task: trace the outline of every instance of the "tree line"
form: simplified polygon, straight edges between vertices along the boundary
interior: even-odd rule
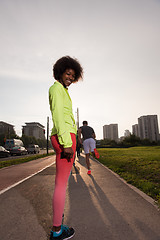
[[[125,147],[144,146],[160,146],[160,140],[157,142],[152,142],[148,139],[144,139],[142,140],[138,137],[133,134],[129,135],[131,136],[126,137],[121,141],[115,142],[117,141],[106,139],[98,140],[96,141],[97,147],[101,148],[112,147]],[[20,137],[13,133],[9,137],[4,134],[0,134],[0,146],[4,146],[5,144],[5,138],[14,139],[18,139],[22,140],[23,143],[26,148],[31,144],[39,145],[40,148],[46,148],[47,144],[47,140],[45,138],[44,140],[40,139],[36,139],[35,137],[31,136],[27,136],[23,134],[22,137]],[[49,141],[49,148],[53,148],[52,147],[50,140]]]
[[[153,141],[153,142],[148,139],[144,139],[142,140],[138,137],[133,134],[129,135],[131,136],[125,137],[124,138],[124,139],[120,141],[116,142],[117,141],[107,139],[97,140],[97,147],[101,148],[110,147],[120,147],[124,148],[126,147],[143,146],[160,146],[160,140],[156,142]]]
[[[25,148],[26,148],[31,144],[39,145],[40,148],[46,148],[47,144],[47,140],[45,139],[36,139],[35,137],[31,136],[27,136],[23,134],[22,137],[20,137],[17,135],[13,133],[14,134],[10,134],[10,136],[8,136],[4,134],[0,134],[0,146],[4,146],[5,144],[5,139],[18,139],[22,140],[23,143]],[[52,148],[50,140],[49,141],[49,148]]]

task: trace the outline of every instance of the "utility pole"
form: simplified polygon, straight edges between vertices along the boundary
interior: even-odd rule
[[[48,145],[49,141],[49,117],[47,117],[47,155],[48,153],[48,147],[49,143]]]
[[[77,108],[77,129],[79,129],[79,108]]]

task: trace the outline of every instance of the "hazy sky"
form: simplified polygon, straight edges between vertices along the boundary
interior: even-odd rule
[[[46,127],[47,117],[50,116],[50,130],[52,127],[52,123],[48,99],[48,89],[54,82],[52,75],[52,67],[56,60],[63,56],[68,55],[72,57],[76,57],[84,68],[84,80],[69,87],[69,91],[73,104],[74,115],[78,106],[80,114],[80,123],[84,120],[88,120],[90,126],[94,128],[98,139],[103,138],[103,125],[114,123],[118,123],[119,133],[119,137],[124,134],[125,129],[132,130],[132,125],[137,123],[138,116],[157,114],[160,118],[160,0],[154,0],[66,0],[0,0],[0,27],[1,31],[0,46],[0,121],[4,121],[14,125],[18,135],[21,135],[21,126],[28,122],[39,122]]]

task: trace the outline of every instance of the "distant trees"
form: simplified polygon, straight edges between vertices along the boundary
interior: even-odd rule
[[[152,142],[148,139],[144,139],[142,140],[138,137],[132,134],[130,136],[126,137],[121,141],[117,142],[113,140],[106,139],[98,140],[96,141],[97,147],[103,148],[112,147],[125,147],[142,146],[147,146],[160,145],[160,140],[157,142]],[[45,138],[44,140],[40,139],[36,139],[35,137],[23,135],[20,137],[15,134],[11,134],[9,138],[11,139],[15,138],[16,139],[21,139],[23,142],[25,147],[28,147],[30,143],[31,144],[34,144],[39,145],[40,148],[46,148],[47,144],[47,140]],[[5,144],[5,137],[6,139],[9,137],[4,134],[0,134],[0,146],[4,146]],[[52,148],[51,142],[49,140],[49,148]]]
[[[125,147],[137,146],[142,145],[142,143],[141,139],[133,134],[129,135],[131,136],[125,137],[120,143],[119,142],[120,146]]]
[[[133,134],[132,133],[129,137],[123,138],[125,139],[121,142],[119,143],[121,144],[128,147],[131,146],[151,146],[160,145],[160,141],[156,142],[155,141],[151,141],[148,139],[141,139]]]
[[[110,147],[117,147],[118,145],[118,143],[116,141],[107,139],[102,139],[104,140],[98,140],[96,143],[97,147],[103,147],[101,148]]]
[[[160,141],[156,142],[152,142],[148,139],[144,139],[142,140],[138,137],[133,134],[132,134],[129,136],[122,139],[124,140],[117,142],[116,142],[112,140],[107,139],[99,140],[97,142],[97,147],[103,148],[108,147],[125,147],[142,146],[147,146],[160,145]]]
[[[45,139],[37,139],[34,137],[30,136],[22,135],[22,137],[20,137],[15,134],[10,134],[10,136],[8,136],[4,134],[0,134],[0,146],[4,146],[5,144],[5,139],[21,139],[23,142],[25,147],[28,147],[30,143],[31,144],[39,145],[40,148],[46,148],[47,144],[47,140]],[[49,140],[49,148],[52,148],[51,142]]]
[[[25,147],[28,147],[30,143],[31,144],[39,145],[40,148],[46,148],[47,144],[47,140],[45,139],[36,139],[35,137],[31,136],[27,136],[23,134],[21,138],[20,138],[23,142]],[[51,146],[51,142],[49,140],[49,148],[53,147]]]

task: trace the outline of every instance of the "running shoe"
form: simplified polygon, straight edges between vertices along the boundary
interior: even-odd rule
[[[88,170],[87,174],[90,175],[91,175],[91,170]]]
[[[99,158],[99,154],[96,148],[94,149],[95,157],[98,158]]]
[[[73,228],[69,228],[68,226],[64,225],[61,226],[62,232],[59,236],[55,237],[53,235],[53,231],[51,231],[50,236],[50,240],[65,240],[70,239],[74,236],[75,232]]]

